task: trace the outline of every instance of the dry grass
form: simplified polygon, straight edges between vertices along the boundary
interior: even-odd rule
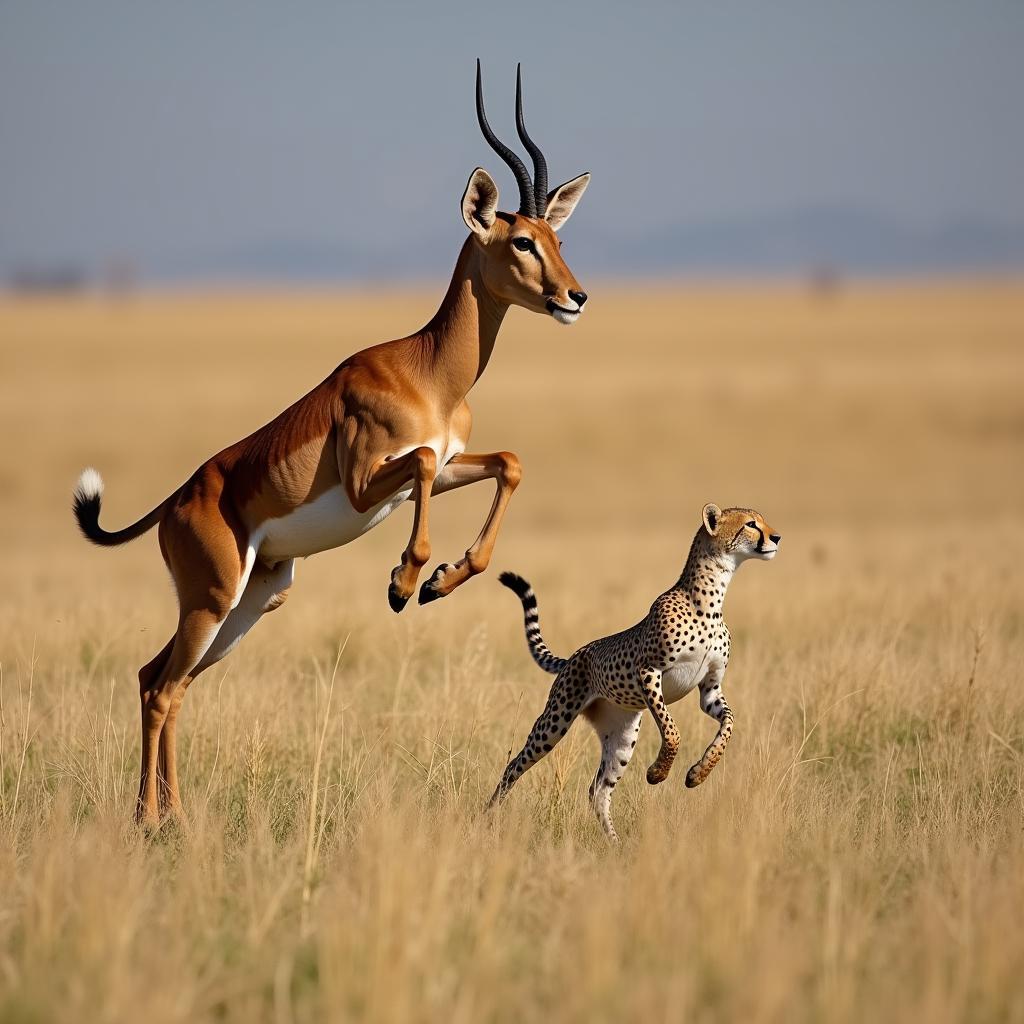
[[[189,824],[148,843],[128,829],[138,757],[136,671],[170,633],[174,606],[153,536],[111,553],[78,540],[67,507],[77,470],[92,462],[108,479],[104,523],[120,526],[147,510],[215,449],[264,421],[355,348],[417,325],[433,307],[428,295],[206,296],[0,303],[0,549],[7,579],[0,602],[0,1017],[2,1021],[302,1021],[741,1020],[1023,1020],[1024,692],[1022,685],[1024,486],[1024,288],[1014,285],[854,287],[827,302],[786,287],[628,292],[594,287],[593,308],[572,332],[514,312],[475,399],[475,449],[513,448],[526,467],[495,561],[535,579],[550,644],[558,652],[636,619],[679,569],[704,501],[754,504],[786,535],[779,560],[742,569],[727,602],[736,648],[726,687],[739,724],[727,757],[701,790],[685,791],[679,766],[666,786],[648,789],[642,772],[656,746],[651,722],[615,800],[623,845],[609,850],[585,803],[597,745],[582,727],[519,785],[499,816],[479,810],[547,692],[524,650],[518,608],[490,573],[442,603],[392,616],[384,592],[409,524],[402,512],[361,542],[302,564],[292,600],[189,693],[180,736]],[[459,555],[481,521],[490,493],[472,490],[440,499],[433,516],[436,559]],[[676,707],[685,752],[696,757],[714,730],[692,698]]]

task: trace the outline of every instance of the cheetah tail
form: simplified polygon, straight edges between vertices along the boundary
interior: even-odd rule
[[[552,674],[558,674],[566,663],[566,659],[554,656],[543,640],[540,629],[537,599],[530,584],[520,576],[510,572],[504,572],[498,577],[501,583],[517,594],[523,604],[526,638],[531,654],[541,669]]]

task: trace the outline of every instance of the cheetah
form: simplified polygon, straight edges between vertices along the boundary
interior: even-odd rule
[[[601,742],[601,761],[589,791],[591,804],[609,840],[618,840],[611,816],[612,791],[622,777],[635,748],[644,709],[650,710],[661,733],[661,751],[646,773],[649,785],[666,780],[679,748],[679,732],[667,706],[699,686],[701,709],[718,723],[717,734],[698,762],[691,766],[684,781],[689,788],[700,786],[721,758],[733,732],[734,717],[721,688],[730,653],[731,637],[722,615],[725,594],[734,572],[747,559],[771,560],[776,555],[781,538],[756,510],[719,507],[709,502],[702,510],[702,523],[696,533],[683,572],[675,584],[655,600],[645,618],[627,630],[588,643],[566,659],[554,656],[542,639],[536,598],[530,584],[514,573],[502,573],[499,581],[518,595],[524,610],[526,638],[533,658],[544,671],[557,675],[545,706],[520,753],[509,762],[488,806],[501,801],[519,778],[558,744],[581,711],[593,726]]]

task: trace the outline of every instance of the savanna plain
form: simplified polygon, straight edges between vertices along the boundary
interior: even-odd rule
[[[132,522],[182,482],[203,459],[271,418],[358,347],[414,330],[432,314],[439,292],[208,293],[0,300],[0,664],[0,1019],[5,1022],[354,1021],[1024,1021],[1024,571],[1024,286],[1017,282],[853,283],[825,294],[794,285],[592,286],[586,316],[570,330],[514,309],[471,401],[476,418],[471,451],[516,450],[525,469],[489,571],[442,602],[392,615],[385,590],[409,531],[409,508],[354,544],[300,563],[291,598],[188,692],[178,736],[187,819],[147,838],[130,826],[139,766],[137,671],[172,633],[176,603],[152,533],[124,548],[100,551],[78,538],[68,505],[78,471],[95,464],[107,482],[102,522],[109,530]],[[682,778],[715,732],[692,695],[672,708],[682,734],[681,756],[667,784],[648,788],[643,774],[658,745],[651,719],[614,801],[622,844],[610,848],[586,803],[599,745],[582,720],[492,815],[481,808],[544,702],[549,681],[528,659],[517,600],[497,583],[497,570],[515,569],[536,584],[546,639],[557,654],[636,621],[679,573],[705,501],[757,507],[784,536],[777,560],[743,566],[725,604],[735,648],[724,688],[738,721],[728,754],[700,789],[686,791]],[[488,484],[437,498],[432,508],[433,564],[460,556],[482,522],[493,492]]]

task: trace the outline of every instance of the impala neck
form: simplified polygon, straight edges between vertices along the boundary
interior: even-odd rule
[[[425,362],[433,384],[446,404],[453,408],[460,403],[483,372],[492,353],[497,334],[509,305],[497,299],[484,287],[482,272],[482,254],[470,236],[466,241],[459,255],[449,288],[436,314],[416,336],[424,347]]]

